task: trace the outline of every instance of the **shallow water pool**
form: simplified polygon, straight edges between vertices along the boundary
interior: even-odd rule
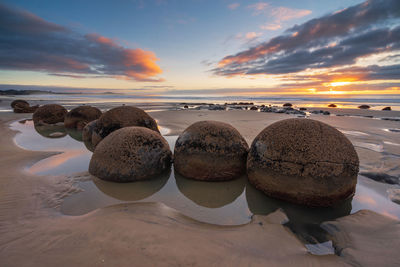
[[[286,213],[289,219],[288,227],[294,232],[306,243],[314,244],[326,242],[328,238],[324,230],[318,226],[321,222],[348,215],[362,209],[369,209],[396,218],[400,219],[400,206],[389,199],[387,190],[394,187],[359,176],[355,196],[334,208],[309,208],[270,198],[250,185],[245,176],[232,181],[220,182],[204,182],[187,179],[174,172],[173,165],[170,172],[151,180],[129,183],[116,183],[104,181],[90,175],[87,171],[92,153],[88,151],[81,141],[80,132],[72,131],[67,131],[61,126],[57,126],[51,131],[35,128],[32,121],[25,120],[12,123],[11,128],[19,131],[15,138],[16,144],[24,149],[42,151],[56,151],[60,153],[37,162],[31,166],[27,166],[27,171],[40,175],[70,175],[83,172],[87,179],[77,182],[77,186],[83,190],[65,198],[61,206],[61,212],[67,215],[82,215],[99,208],[121,203],[132,202],[161,202],[198,221],[221,225],[240,225],[250,222],[252,214],[268,214],[280,208]],[[177,136],[165,136],[172,150]],[[169,129],[161,128],[161,134],[167,134]]]

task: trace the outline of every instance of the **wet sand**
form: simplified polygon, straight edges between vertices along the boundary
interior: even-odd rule
[[[39,176],[24,170],[40,160],[55,154],[51,152],[37,152],[24,150],[15,145],[13,139],[15,132],[9,129],[9,124],[16,119],[27,117],[26,114],[1,113],[0,118],[0,171],[0,266],[66,266],[73,265],[86,266],[101,265],[124,266],[128,265],[143,266],[191,265],[198,266],[223,265],[241,266],[245,265],[292,266],[346,266],[350,265],[373,266],[399,266],[400,256],[397,249],[400,245],[400,221],[365,210],[322,225],[331,235],[338,254],[321,256],[311,255],[297,237],[282,224],[288,221],[286,215],[281,210],[266,216],[256,215],[249,223],[238,226],[218,226],[198,222],[161,203],[149,203],[121,204],[100,208],[81,216],[65,216],[60,210],[63,199],[80,191],[73,182],[88,174],[83,173],[66,176]],[[400,138],[398,133],[386,130],[400,128],[399,122],[359,118],[316,115],[311,118],[326,122],[348,133],[350,140],[361,144],[355,147],[360,156],[362,172],[382,172],[399,177],[398,159]],[[285,114],[273,114],[245,111],[169,111],[151,113],[161,125],[170,128],[170,135],[176,135],[193,122],[201,120],[220,120],[230,123],[240,131],[249,143],[267,125],[278,120],[291,117]]]

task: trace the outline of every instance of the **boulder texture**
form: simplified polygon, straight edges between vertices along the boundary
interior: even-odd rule
[[[70,111],[66,114],[64,122],[64,126],[67,128],[74,128],[80,130],[81,130],[90,122],[97,119],[101,116],[102,113],[98,108],[90,106],[82,106],[75,108]]]
[[[104,138],[112,132],[118,129],[130,126],[139,126],[148,128],[159,133],[158,127],[156,121],[143,110],[132,106],[121,106],[112,109],[102,114],[97,123],[98,130],[99,136],[102,138],[99,140],[92,140],[93,145],[95,146]]]
[[[90,122],[83,128],[82,135],[82,140],[88,150],[93,152],[95,148],[96,147],[92,144],[95,143],[99,143],[102,139],[99,134],[99,130],[97,124],[98,120],[95,120]]]
[[[356,152],[350,141],[340,132],[334,128],[324,123],[309,119],[296,119],[284,120],[274,123],[264,129],[254,140],[250,149],[247,161],[247,172],[249,181],[258,189],[270,196],[299,204],[314,206],[330,206],[353,195],[355,190],[359,168],[359,160]]]
[[[176,171],[185,177],[200,180],[217,181],[224,180],[228,180],[236,178],[245,172],[246,166],[246,159],[248,151],[248,146],[246,142],[239,132],[232,126],[223,122],[211,121],[201,121],[195,123],[190,126],[180,135],[175,144],[174,157],[174,167]]]
[[[40,107],[34,112],[33,116],[33,120],[35,124],[54,124],[60,122],[64,122],[65,115],[67,114],[67,110],[62,106],[57,104],[48,104]]]
[[[89,165],[89,172],[100,179],[117,182],[129,182],[149,179],[157,176],[170,169],[172,154],[166,140],[157,132],[144,127],[127,127],[114,131],[98,144],[94,152]]]
[[[13,109],[17,106],[28,106],[28,107],[30,106],[28,102],[24,100],[16,99],[18,100],[15,100],[11,102],[11,106]]]

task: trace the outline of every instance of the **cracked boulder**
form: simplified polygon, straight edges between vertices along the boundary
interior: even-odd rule
[[[127,127],[114,131],[98,144],[94,152],[89,165],[89,173],[101,179],[116,182],[129,182],[141,180],[146,180],[158,176],[166,171],[170,170],[172,154],[166,140],[157,132],[144,127]]]
[[[246,168],[246,160],[248,151],[248,147],[247,143],[238,131],[230,125],[222,122],[214,121],[201,121],[193,124],[186,129],[179,137],[176,142],[174,152],[174,167],[177,172],[185,177],[200,180],[214,181],[229,180],[236,178],[245,172]]]
[[[291,202],[311,206],[332,206],[336,203],[350,197],[354,194],[359,168],[359,160],[356,152],[352,144],[341,132],[326,124],[315,120],[297,118],[284,120],[274,123],[264,129],[254,140],[250,149],[247,161],[247,172],[249,181],[258,189],[270,196]]]
[[[139,108],[131,106],[120,106],[109,110],[101,115],[97,122],[98,134],[101,139],[93,139],[92,142],[93,146],[96,147],[98,143],[112,132],[121,128],[132,126],[136,126],[145,127],[159,133],[158,127],[156,121],[149,115],[143,110]]]

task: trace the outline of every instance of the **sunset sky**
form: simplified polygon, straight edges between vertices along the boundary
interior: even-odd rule
[[[68,90],[73,87],[82,90],[99,89],[136,94],[205,95],[287,95],[296,94],[319,95],[373,94],[400,94],[400,0],[377,0],[367,1],[345,0],[327,1],[323,0],[289,1],[237,1],[177,0],[57,1],[3,0],[0,9],[0,89],[25,89]]]

